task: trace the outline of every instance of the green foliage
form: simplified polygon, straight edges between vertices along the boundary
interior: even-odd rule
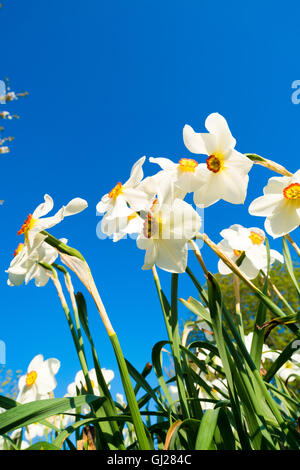
[[[273,284],[296,313],[299,308],[299,298],[296,289],[291,285],[291,281],[285,265],[280,263],[276,262],[270,270],[270,277]],[[258,299],[245,283],[240,282],[241,309],[245,331],[245,335],[253,331],[255,318],[259,303]],[[233,282],[233,275],[223,276],[217,273],[215,277],[219,284],[221,289],[224,303],[235,321],[235,300]],[[293,336],[288,327],[277,327],[267,338],[266,343],[270,348],[282,350],[292,340]],[[288,315],[291,313],[282,300],[276,294],[273,289],[269,286],[268,291],[268,295],[278,306],[282,311]],[[252,282],[255,286],[262,290],[264,285],[264,278],[259,276]],[[298,284],[300,280],[300,267],[294,261],[294,274]],[[197,327],[196,328],[190,337],[194,340],[204,337]],[[267,311],[267,321],[273,319],[269,311]],[[195,320],[194,316],[190,319]],[[207,286],[203,287],[207,290]]]

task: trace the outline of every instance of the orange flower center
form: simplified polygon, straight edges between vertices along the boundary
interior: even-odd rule
[[[19,243],[18,247],[17,248],[14,252],[13,256],[15,257],[16,256],[20,253],[24,246],[24,245],[23,243]]]
[[[300,197],[300,184],[298,183],[293,183],[291,184],[283,190],[283,194],[286,199],[295,200],[299,199]]]
[[[116,186],[109,192],[108,196],[112,199],[116,199],[122,192],[123,191],[122,184],[121,182],[118,182]]]
[[[195,160],[191,159],[183,158],[179,161],[179,170],[183,172],[194,172],[198,164]]]
[[[144,222],[143,229],[143,233],[145,237],[149,239],[150,238],[156,233],[158,226],[158,225],[156,221],[152,215],[148,213]]]
[[[219,171],[223,169],[223,160],[217,156],[216,155],[212,155],[208,157],[206,161],[207,167],[208,169],[214,173],[218,173]]]
[[[249,237],[253,244],[255,245],[259,245],[263,243],[264,241],[264,237],[261,235],[253,231],[249,232],[251,233]]]
[[[236,257],[240,257],[241,256],[243,252],[240,250],[233,250],[234,253]]]
[[[29,214],[22,226],[20,230],[17,233],[17,235],[25,234],[32,229],[36,222],[36,219],[33,218],[32,214]]]
[[[26,385],[28,386],[32,386],[36,381],[37,377],[37,373],[36,371],[32,371],[28,373],[27,372],[26,381]]]

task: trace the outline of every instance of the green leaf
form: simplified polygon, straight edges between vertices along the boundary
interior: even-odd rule
[[[196,440],[195,449],[198,450],[207,450],[211,448],[212,441],[217,423],[220,408],[215,409],[210,409],[206,410],[200,424]]]
[[[287,241],[285,237],[282,237],[283,249],[283,253],[287,270],[299,296],[300,298],[300,288],[295,276],[294,271],[293,265]]]
[[[3,434],[39,421],[55,415],[63,413],[73,408],[80,407],[84,404],[89,404],[100,398],[98,396],[90,395],[85,395],[81,396],[68,398],[57,398],[37,401],[24,404],[10,409],[5,412],[0,414],[0,434]]]
[[[198,301],[191,297],[187,301],[181,298],[179,300],[192,312],[208,323],[212,324],[211,323],[211,318],[210,314],[206,308]]]
[[[51,443],[45,441],[42,441],[38,442],[25,449],[26,450],[34,451],[35,450],[41,451],[44,450],[61,450],[60,448]]]
[[[254,162],[257,161],[265,162],[266,160],[262,157],[256,154],[248,153],[247,154],[243,154],[252,161]]]
[[[161,411],[165,411],[166,413],[166,410],[163,404],[159,399],[151,387],[145,379],[134,367],[129,361],[125,359],[126,363],[129,373],[134,380],[149,394],[156,403],[157,404]]]

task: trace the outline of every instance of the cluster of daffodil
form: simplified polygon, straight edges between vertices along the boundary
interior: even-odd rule
[[[59,370],[61,365],[58,359],[52,358],[45,360],[43,355],[39,354],[33,358],[28,367],[26,374],[22,375],[18,382],[18,394],[16,401],[21,404],[31,403],[40,400],[45,400],[50,398],[54,398],[54,391],[57,385],[55,377]],[[19,443],[21,449],[28,448],[34,440],[40,440],[45,439],[50,441],[53,437],[53,429],[58,429],[62,430],[70,424],[74,422],[76,417],[76,410],[72,409],[63,415],[55,415],[45,420],[45,424],[37,423],[33,423],[22,429],[17,429],[8,436],[0,438],[0,451],[9,448],[10,442],[14,441]],[[74,382],[68,385],[65,397],[76,397],[82,390],[87,392],[87,386],[83,372],[80,369],[75,376]],[[89,370],[89,375],[93,389],[93,393],[97,396],[101,396],[97,380],[95,369]],[[102,373],[109,389],[110,384],[114,377],[114,371],[103,368]],[[89,404],[83,404],[80,410],[81,415],[88,415],[91,411]],[[117,400],[120,400],[121,394],[117,394]],[[0,407],[0,413],[6,411]]]
[[[75,215],[87,208],[87,202],[77,196],[51,216],[47,216],[54,206],[50,195],[44,195],[44,201],[27,218],[17,234],[24,235],[24,241],[19,245],[7,270],[9,286],[17,286],[34,279],[37,286],[44,286],[50,278],[56,289],[68,323],[81,367],[63,399],[50,398],[56,383],[54,377],[59,368],[59,361],[52,359],[45,361],[40,354],[31,363],[27,373],[19,380],[20,393],[15,404],[0,399],[0,405],[8,411],[0,414],[0,432],[7,445],[22,447],[22,438],[8,433],[27,428],[26,435],[45,436],[45,425],[56,431],[49,445],[53,449],[75,447],[68,437],[75,432],[78,448],[117,449],[264,449],[299,449],[297,426],[299,407],[298,398],[288,385],[300,375],[298,350],[300,345],[299,315],[271,282],[270,268],[275,261],[285,265],[291,280],[291,287],[300,292],[287,242],[300,254],[300,249],[289,234],[300,225],[300,169],[293,175],[281,165],[254,154],[242,154],[236,150],[236,143],[223,116],[213,112],[205,121],[206,133],[197,133],[187,124],[183,130],[183,140],[190,153],[201,155],[196,158],[182,158],[176,163],[166,158],[149,158],[161,168],[155,175],[144,178],[143,167],[146,157],[140,158],[132,167],[129,178],[125,183],[119,182],[97,203],[97,211],[102,214],[101,231],[116,242],[128,236],[134,236],[139,249],[146,250],[143,269],[152,269],[154,279],[164,318],[168,339],[155,344],[152,353],[152,361],[159,385],[153,389],[146,379],[152,368],[148,363],[141,373],[125,359],[116,334],[93,278],[91,270],[83,255],[63,238],[57,239],[47,231],[68,216]],[[246,198],[250,171],[254,164],[259,164],[282,175],[270,178],[263,195],[249,204],[250,215],[265,217],[265,231],[274,238],[283,237],[283,255],[270,247],[264,231],[256,226],[248,228],[235,224],[221,231],[222,240],[215,244],[203,231],[203,222],[199,210],[223,200],[233,204],[243,204]],[[114,350],[126,398],[118,394],[116,401],[112,398],[109,385],[114,373],[101,367],[89,326],[86,303],[82,293],[74,293],[70,270],[79,278],[93,298]],[[198,238],[218,255],[218,270],[221,275],[234,275],[235,314],[230,313],[223,300],[221,289],[215,277],[208,271],[197,243]],[[259,302],[252,333],[245,335],[240,297],[240,282],[244,283]],[[291,340],[282,351],[271,350],[264,341],[278,326],[290,330]],[[180,273],[187,273],[199,294],[198,298],[178,299],[178,283]],[[178,300],[197,316],[197,322],[185,325],[181,336],[178,321]],[[206,286],[202,286],[187,264],[189,246],[204,273]],[[170,303],[162,289],[156,266],[171,273],[171,288]],[[163,352],[168,352],[174,372],[168,379],[163,375]],[[94,368],[89,368],[82,329],[92,353]],[[188,340],[196,324],[204,339]],[[269,284],[277,294],[278,302],[269,295]],[[261,289],[252,281],[257,278],[265,284]],[[65,290],[60,282],[60,277],[64,278]],[[192,196],[195,208],[189,201]],[[145,394],[138,398],[140,390]]]

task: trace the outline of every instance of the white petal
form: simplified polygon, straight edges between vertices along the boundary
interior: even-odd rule
[[[300,218],[292,202],[288,201],[282,201],[278,206],[276,210],[271,217],[267,218],[265,222],[265,229],[273,238],[277,238],[286,234],[290,232],[296,228],[300,225]]]
[[[282,177],[273,177],[269,179],[267,186],[264,187],[264,194],[278,194],[282,195],[283,193],[284,188],[290,184],[291,178],[289,177],[284,176]]]
[[[148,194],[137,189],[129,188],[124,188],[122,195],[128,203],[130,207],[133,211],[138,211],[142,210],[146,211],[149,210],[152,204],[152,198],[150,198]]]
[[[141,158],[132,166],[130,177],[124,185],[126,187],[133,187],[135,186],[142,180],[143,176],[143,171],[142,167],[145,161],[146,157],[145,156]]]
[[[259,272],[259,268],[258,270],[246,256],[242,262],[240,266],[240,270],[250,279],[252,279],[256,278]]]
[[[46,363],[45,362],[41,368],[40,366],[38,373],[36,381],[36,385],[38,390],[39,395],[44,395],[54,390],[56,386],[56,381],[50,370]]]
[[[157,242],[154,240],[150,240],[150,241],[147,245],[146,253],[145,255],[144,264],[142,268],[144,270],[151,269],[154,265],[156,262],[156,260],[158,252]]]
[[[234,168],[240,173],[245,175],[248,174],[251,169],[253,165],[253,162],[247,157],[239,152],[235,150],[231,150],[233,151],[230,151],[225,160],[226,163],[225,163],[228,168]]]
[[[249,208],[249,212],[251,215],[258,216],[263,216],[267,217],[272,215],[277,208],[278,204],[282,201],[283,197],[282,194],[267,194],[269,195],[262,196],[256,199],[250,204]]]
[[[220,274],[223,275],[227,275],[232,274],[232,270],[221,260],[219,260],[218,263],[218,269]]]
[[[187,258],[188,252],[186,242],[181,240],[159,240],[157,244],[158,250],[155,264],[162,269],[166,271],[176,273],[180,273],[185,272],[187,264]]]
[[[185,146],[193,153],[197,154],[201,154],[210,155],[217,150],[217,140],[215,136],[211,134],[196,133],[191,126],[185,124],[183,131],[183,138]]]
[[[280,262],[280,263],[284,263],[284,259],[283,255],[276,250],[272,249],[270,251],[271,262],[273,258],[274,259]]]
[[[63,220],[64,216],[64,208],[61,208],[54,216],[45,218],[38,219],[38,220],[31,230],[28,233],[29,246],[32,247],[36,236],[40,231],[46,230],[54,226]]]
[[[159,165],[163,170],[176,170],[178,165],[169,159],[165,158],[156,158],[150,157],[149,160],[151,163],[155,163]]]
[[[40,204],[35,210],[32,215],[34,219],[38,219],[38,218],[42,217],[52,210],[54,203],[53,204],[53,199],[47,194],[45,194],[44,197],[45,202]]]
[[[101,370],[106,383],[108,384],[113,380],[115,375],[114,372],[114,371],[103,368]]]
[[[175,199],[171,212],[168,213],[168,217],[172,216],[171,234],[173,234],[175,239],[188,240],[192,239],[201,228],[201,218],[197,212],[193,209],[191,205],[179,199]]]
[[[88,204],[84,199],[80,198],[74,198],[65,206],[63,215],[65,216],[63,217],[74,215],[81,212],[82,211],[87,208]]]
[[[61,365],[59,360],[55,358],[50,358],[45,361],[45,363],[49,369],[50,373],[54,375],[56,375],[59,369],[60,369],[60,365]]]
[[[119,195],[115,200],[111,210],[110,211],[106,213],[105,217],[109,220],[116,218],[130,216],[132,213],[132,209],[129,208],[123,195]]]
[[[205,126],[209,132],[217,137],[217,142],[220,151],[225,151],[228,149],[233,149],[236,144],[236,140],[232,136],[225,118],[218,113],[212,113],[206,118]]]
[[[44,359],[42,354],[38,354],[40,355],[35,356],[30,363],[27,370],[28,372],[35,371],[36,371],[42,366]]]
[[[107,194],[103,196],[100,202],[99,201],[96,207],[97,212],[100,214],[104,213],[110,209],[113,203],[111,198],[110,198],[108,194]]]

